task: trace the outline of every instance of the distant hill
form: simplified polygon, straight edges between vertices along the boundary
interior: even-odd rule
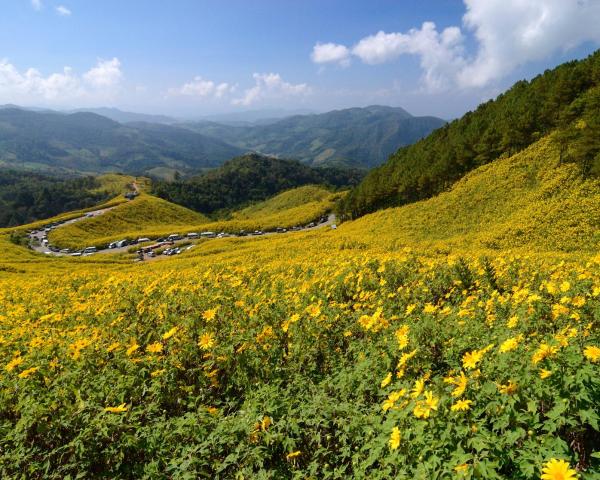
[[[561,132],[555,138],[561,145],[562,160],[578,163],[584,175],[600,175],[600,50],[584,60],[570,62],[545,72],[530,81],[520,81],[496,99],[480,105],[477,109],[437,130],[421,141],[399,150],[383,165],[371,171],[364,181],[346,197],[341,212],[345,218],[354,218],[379,209],[403,204],[431,197],[450,188],[452,184],[473,169],[502,157],[511,155],[522,150],[553,130]]]
[[[176,171],[183,173],[192,173],[221,165],[226,160],[240,154],[243,150],[216,139],[185,129],[166,125],[143,123],[125,125],[96,114],[84,112],[69,114],[38,112],[15,108],[0,109],[0,166],[32,170],[94,173],[116,171],[138,174],[169,175]]]
[[[120,123],[141,122],[164,124],[173,124],[179,122],[175,118],[163,115],[147,114],[133,112],[123,111],[116,108],[98,107],[100,108],[84,108],[73,110],[67,113],[74,113],[85,112],[94,113],[103,116]]]
[[[329,165],[368,168],[381,164],[401,146],[411,144],[444,125],[446,121],[433,117],[415,117],[401,108],[378,106],[372,106],[364,108],[353,108],[333,111],[321,114],[299,115],[263,124],[241,126],[225,125],[214,122],[187,122],[183,126],[207,136],[220,139],[245,150],[250,150],[265,154],[295,159],[313,166]]]
[[[229,160],[221,167],[194,178],[184,181],[153,183],[153,193],[162,198],[203,213],[212,213],[219,210],[235,208],[252,202],[261,201],[286,190],[305,185],[318,184],[338,188],[356,185],[364,177],[364,172],[360,170],[329,168],[313,168],[296,161],[279,159],[253,154],[249,154]]]

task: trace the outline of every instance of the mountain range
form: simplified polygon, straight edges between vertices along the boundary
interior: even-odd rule
[[[29,109],[8,105],[0,108],[0,166],[44,171],[97,173],[111,171],[149,175],[162,178],[171,178],[175,172],[190,175],[222,165],[224,161],[247,152],[255,152],[282,158],[295,159],[312,166],[334,166],[368,168],[381,164],[400,146],[413,143],[444,124],[443,120],[433,117],[414,117],[401,108],[376,106],[339,110],[321,114],[297,115],[282,119],[263,119],[252,122],[217,123],[213,121],[179,122],[169,117],[138,114],[112,109],[93,109],[94,111],[59,112]]]
[[[297,115],[268,123],[245,126],[224,125],[216,122],[195,122],[182,124],[186,127],[207,136],[225,141],[239,148],[274,156],[292,158],[314,166],[324,165],[369,168],[381,164],[400,147],[411,144],[445,124],[444,120],[434,117],[415,117],[400,107],[370,106],[363,108],[353,108],[333,111],[321,114]]]

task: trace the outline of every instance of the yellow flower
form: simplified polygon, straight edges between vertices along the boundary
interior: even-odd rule
[[[396,331],[395,334],[398,344],[400,350],[404,349],[408,344],[409,338],[408,340],[409,327],[408,325],[404,325]]]
[[[508,384],[504,385],[500,384],[497,385],[499,391],[504,394],[511,395],[517,391],[518,387],[518,385],[511,380],[509,380]]]
[[[470,410],[470,406],[473,402],[470,400],[458,400],[456,403],[451,406],[451,410],[454,411],[465,411]]]
[[[10,372],[16,368],[16,367],[24,362],[23,358],[19,356],[15,356],[10,362],[9,361],[5,367],[5,369],[9,372]]]
[[[427,391],[425,394],[425,400],[419,401],[413,410],[413,414],[418,418],[429,418],[430,414],[432,410],[437,410],[439,399],[433,396],[431,392]]]
[[[269,426],[273,423],[271,417],[267,416],[264,416],[262,420],[260,425],[262,430],[264,431],[267,430]]]
[[[507,323],[507,327],[510,329],[512,329],[516,327],[518,323],[518,316],[515,315],[511,317]]]
[[[566,292],[570,290],[571,286],[570,282],[566,281],[565,281],[561,283],[560,288],[561,292],[565,293]]]
[[[212,415],[216,415],[218,412],[218,408],[211,406],[212,407],[207,407],[207,411]]]
[[[454,471],[460,474],[463,474],[467,472],[469,467],[470,466],[466,463],[464,463],[454,467]]]
[[[212,309],[209,309],[203,312],[202,317],[204,320],[209,321],[213,320],[215,318],[218,308],[219,307],[216,307]]]
[[[415,381],[415,385],[412,391],[411,392],[411,396],[412,398],[416,398],[423,392],[424,386],[424,379],[419,379]]]
[[[519,341],[519,337],[513,337],[506,340],[500,345],[499,350],[502,353],[506,353],[514,350],[518,347]]]
[[[120,343],[118,342],[113,342],[112,344],[107,347],[107,352],[111,352],[118,349],[120,347]]]
[[[151,377],[154,377],[152,378],[162,375],[166,370],[164,369],[159,369],[151,372]]]
[[[464,392],[466,388],[468,383],[468,379],[467,378],[464,374],[465,373],[461,371],[459,377],[454,378],[452,382],[457,387],[452,391],[451,395],[454,397],[460,397]]]
[[[137,349],[138,351],[139,346],[137,343],[133,343],[126,351],[127,356],[131,356]]]
[[[542,470],[541,480],[572,480],[577,478],[577,472],[573,469],[571,469],[569,463],[563,460],[559,460],[552,458],[545,464]]]
[[[104,411],[112,413],[122,413],[127,411],[128,409],[126,403],[123,403],[118,406],[114,407],[108,407],[104,408]]]
[[[600,359],[600,347],[594,346],[592,345],[588,345],[584,350],[583,355],[589,360],[595,363],[596,362]]]
[[[297,450],[299,451],[296,451],[289,453],[286,455],[286,459],[289,460],[296,458],[301,455],[301,451]]]
[[[533,355],[532,360],[533,363],[536,364],[547,358],[554,356],[558,352],[559,348],[545,343],[542,343]]]
[[[211,349],[214,345],[215,344],[214,337],[209,333],[203,333],[198,342],[198,346],[203,350],[207,350]]]
[[[146,351],[150,353],[159,353],[163,351],[163,346],[160,342],[156,342],[151,344],[146,347]]]
[[[539,375],[541,379],[545,379],[552,375],[553,372],[549,370],[543,369],[541,369],[539,373]]]
[[[384,379],[381,382],[380,386],[383,388],[390,384],[392,378],[392,374],[393,373],[389,372],[388,373]]]
[[[321,313],[321,309],[319,305],[315,304],[313,304],[308,306],[305,310],[307,314],[314,318],[318,317]]]
[[[395,450],[399,447],[401,438],[401,434],[399,428],[397,427],[393,427],[390,437],[389,441],[389,445],[391,450]]]
[[[294,314],[287,320],[283,322],[281,326],[283,331],[286,332],[288,331],[290,325],[297,322],[300,318],[300,314]]]
[[[26,378],[30,376],[32,374],[39,370],[39,367],[32,367],[21,372],[18,376],[20,378]]]
[[[462,362],[464,368],[472,369],[476,368],[478,362],[483,358],[484,350],[473,350],[475,351],[468,352],[463,355]]]
[[[388,396],[388,397],[384,402],[383,401],[382,408],[385,412],[391,408],[394,407],[396,401],[397,401],[406,394],[406,390],[405,389],[401,389],[400,391],[391,392]]]
[[[165,333],[164,333],[162,337],[164,341],[170,338],[176,334],[179,328],[178,326],[175,326]]]

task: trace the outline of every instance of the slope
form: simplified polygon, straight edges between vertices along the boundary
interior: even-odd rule
[[[482,104],[473,112],[469,112],[460,119],[448,124],[414,145],[400,149],[382,166],[370,172],[362,183],[348,195],[341,212],[345,218],[353,218],[380,209],[430,197],[447,189],[467,172],[503,156],[514,154],[560,126],[564,134],[559,140],[565,149],[567,145],[578,145],[574,150],[565,153],[564,158],[581,164],[585,173],[600,172],[600,117],[599,113],[600,99],[600,50],[584,60],[566,63],[531,80],[519,82],[495,100]],[[586,116],[586,128],[575,128],[576,120]]]
[[[234,127],[211,122],[186,123],[187,127],[208,136],[221,139],[241,148],[266,154],[292,158],[314,166],[330,165],[368,168],[381,164],[400,146],[411,144],[443,125],[444,121],[434,117],[414,117],[401,108],[378,106],[331,111],[323,114],[298,115],[264,125]]]
[[[451,190],[430,199],[395,208],[382,210],[342,225],[340,230],[373,246],[408,245],[424,249],[447,251],[470,251],[520,249],[525,251],[594,252],[600,245],[600,181],[584,177],[578,164],[560,162],[560,151],[553,135],[542,139],[516,155],[496,161],[472,171],[453,186]]]
[[[167,231],[185,225],[206,223],[207,219],[203,215],[144,193],[132,201],[124,203],[100,215],[53,230],[49,235],[50,242],[62,248],[83,248],[90,245],[103,246],[114,240],[125,238],[133,239],[143,236],[145,232],[160,229]]]

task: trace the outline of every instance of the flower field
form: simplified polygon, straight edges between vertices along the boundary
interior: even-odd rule
[[[339,256],[328,253],[320,262],[282,261],[271,251],[272,261],[225,261],[223,254],[146,266],[55,274],[20,283],[10,277],[0,283],[0,347],[4,361],[0,382],[0,468],[5,478],[265,478],[538,478],[545,471],[578,468],[581,478],[595,478],[599,471],[598,403],[600,396],[600,337],[597,326],[600,309],[600,264],[593,259],[585,264],[558,263],[522,258],[433,258],[406,251],[384,255],[338,250]],[[265,249],[277,247],[276,239],[257,242]]]
[[[179,256],[134,264],[126,254],[50,259],[10,242],[11,230],[0,230],[0,471],[2,478],[261,479],[391,479],[597,479],[600,475],[600,256],[597,252],[600,187],[596,181],[583,180],[573,165],[560,164],[551,143],[545,138],[523,152],[473,171],[450,191],[427,201],[375,213],[338,227],[253,238],[229,238],[204,241]],[[325,195],[312,202],[294,193],[249,209],[230,222],[295,219],[302,212],[324,212],[334,199]]]

